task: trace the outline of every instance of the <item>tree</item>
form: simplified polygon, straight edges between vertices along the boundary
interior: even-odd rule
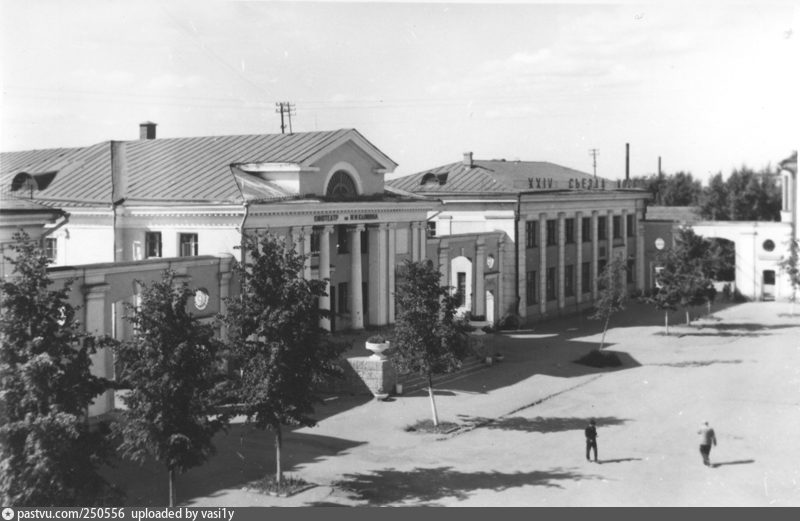
[[[413,262],[407,261],[401,266],[396,281],[396,295],[397,309],[393,343],[395,364],[400,371],[417,373],[427,378],[433,425],[439,426],[433,387],[433,375],[441,373],[451,372],[460,368],[466,349],[464,337],[467,327],[465,321],[456,318],[459,296],[440,283],[441,275],[430,260]]]
[[[169,506],[175,506],[175,475],[202,464],[215,452],[212,437],[226,425],[226,417],[217,415],[218,394],[224,375],[220,358],[220,342],[214,338],[213,326],[200,323],[187,309],[187,300],[195,294],[186,283],[176,283],[174,272],[166,270],[160,280],[149,285],[142,283],[140,307],[129,306],[126,318],[135,328],[134,336],[117,347],[120,386],[131,390],[122,398],[127,408],[113,428],[122,438],[120,449],[125,456],[140,462],[152,457],[164,464],[168,472]]]
[[[5,257],[13,268],[11,277],[0,285],[0,463],[0,504],[11,506],[80,506],[109,504],[119,499],[118,491],[101,477],[98,470],[111,456],[105,424],[89,427],[88,408],[94,398],[110,388],[109,380],[92,375],[90,355],[96,352],[96,346],[105,346],[105,340],[85,334],[76,318],[76,309],[68,301],[72,280],[66,281],[60,289],[50,289],[53,283],[47,272],[49,260],[42,250],[23,230],[13,235],[15,257]]]
[[[611,316],[616,313],[625,309],[625,304],[628,298],[627,285],[627,271],[626,260],[620,256],[616,256],[608,263],[604,267],[598,279],[598,287],[599,291],[598,298],[595,303],[595,312],[588,318],[601,320],[603,324],[603,331],[599,349],[602,350],[605,344],[605,338]]]
[[[275,432],[276,464],[275,482],[280,485],[283,479],[281,466],[282,426],[315,426],[314,404],[320,401],[314,387],[326,378],[341,374],[342,368],[337,362],[344,347],[329,341],[328,333],[318,325],[325,313],[318,307],[318,298],[325,295],[326,281],[303,279],[305,257],[285,245],[285,241],[269,233],[244,235],[242,241],[243,261],[233,266],[241,282],[241,295],[226,299],[227,311],[220,319],[228,326],[232,356],[239,369],[234,395],[240,413],[259,429]]]
[[[702,190],[702,186],[699,180],[694,179],[691,173],[680,171],[671,175],[667,175],[663,173],[655,174],[645,177],[634,178],[634,183],[639,186],[642,186],[652,194],[654,204],[662,206],[693,206],[698,203]]]
[[[678,304],[685,309],[687,325],[690,324],[690,308],[707,302],[714,297],[715,291],[711,278],[711,274],[719,263],[711,246],[711,242],[698,235],[689,227],[680,229],[675,237],[675,243],[673,247],[658,252],[656,259],[659,269],[656,279],[657,291],[650,299],[659,309],[665,309],[665,326],[668,335],[668,310],[674,310]]]
[[[734,169],[729,177],[723,181],[721,173],[711,178],[708,187],[704,188],[700,203],[700,214],[705,219],[721,220],[758,221],[775,221],[780,220],[780,189],[775,181],[776,174],[770,165],[758,171],[743,165],[739,169]]]
[[[789,255],[780,261],[779,266],[788,275],[792,289],[792,297],[791,295],[792,309],[791,314],[794,315],[794,305],[797,299],[797,292],[800,287],[800,241],[792,237],[789,242]]]

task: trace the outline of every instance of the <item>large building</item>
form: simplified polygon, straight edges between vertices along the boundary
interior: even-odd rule
[[[611,257],[620,256],[627,260],[629,289],[643,289],[645,264],[643,220],[650,193],[631,187],[629,182],[598,178],[586,173],[546,162],[473,159],[473,153],[464,153],[462,160],[391,181],[388,186],[442,201],[441,206],[431,210],[428,216],[429,234],[449,245],[450,257],[440,257],[440,263],[449,283],[468,296],[463,305],[473,313],[491,318],[517,315],[530,322],[551,316],[574,313],[592,305],[598,294],[597,276]],[[486,234],[499,234],[501,258],[481,253],[481,241]],[[505,276],[495,277],[494,265],[500,265]]]

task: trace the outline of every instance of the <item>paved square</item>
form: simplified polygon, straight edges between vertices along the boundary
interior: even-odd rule
[[[323,418],[317,427],[297,430],[285,436],[285,470],[321,486],[289,498],[275,498],[241,490],[242,483],[274,468],[271,435],[245,432],[238,426],[219,440],[220,453],[205,467],[194,469],[179,479],[179,499],[190,505],[244,506],[403,505],[482,506],[800,506],[800,470],[796,452],[800,421],[800,315],[791,317],[788,303],[747,303],[723,308],[689,326],[673,325],[670,336],[663,335],[663,315],[635,305],[614,320],[607,336],[608,350],[620,353],[625,367],[599,370],[571,362],[599,344],[599,323],[577,317],[492,337],[493,348],[505,355],[502,363],[439,385],[437,403],[442,420],[481,425],[447,437],[404,432],[404,427],[431,415],[426,393],[418,392],[381,403],[358,397],[338,397],[319,409]],[[129,502],[158,504],[164,479],[155,473],[146,479],[136,478]],[[712,469],[702,465],[697,430],[704,419],[716,429],[718,444],[711,452]],[[598,420],[599,464],[585,461],[583,428],[591,416]],[[141,481],[149,481],[150,492],[141,491]],[[671,320],[682,320],[682,313],[675,313]]]

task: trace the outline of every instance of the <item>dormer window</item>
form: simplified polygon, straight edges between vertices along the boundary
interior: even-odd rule
[[[33,199],[33,193],[44,189],[48,186],[55,176],[57,172],[48,172],[36,174],[31,174],[22,172],[14,176],[11,185],[11,192],[19,192]]]
[[[342,170],[338,170],[332,175],[327,188],[326,195],[335,198],[351,198],[356,196],[357,194],[355,183],[350,175],[346,172]]]

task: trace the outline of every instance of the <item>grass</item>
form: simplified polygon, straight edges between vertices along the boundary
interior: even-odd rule
[[[270,475],[252,483],[247,487],[262,493],[275,496],[288,497],[316,486],[316,485],[305,481],[301,478],[285,475],[280,483],[277,482],[274,476]]]

